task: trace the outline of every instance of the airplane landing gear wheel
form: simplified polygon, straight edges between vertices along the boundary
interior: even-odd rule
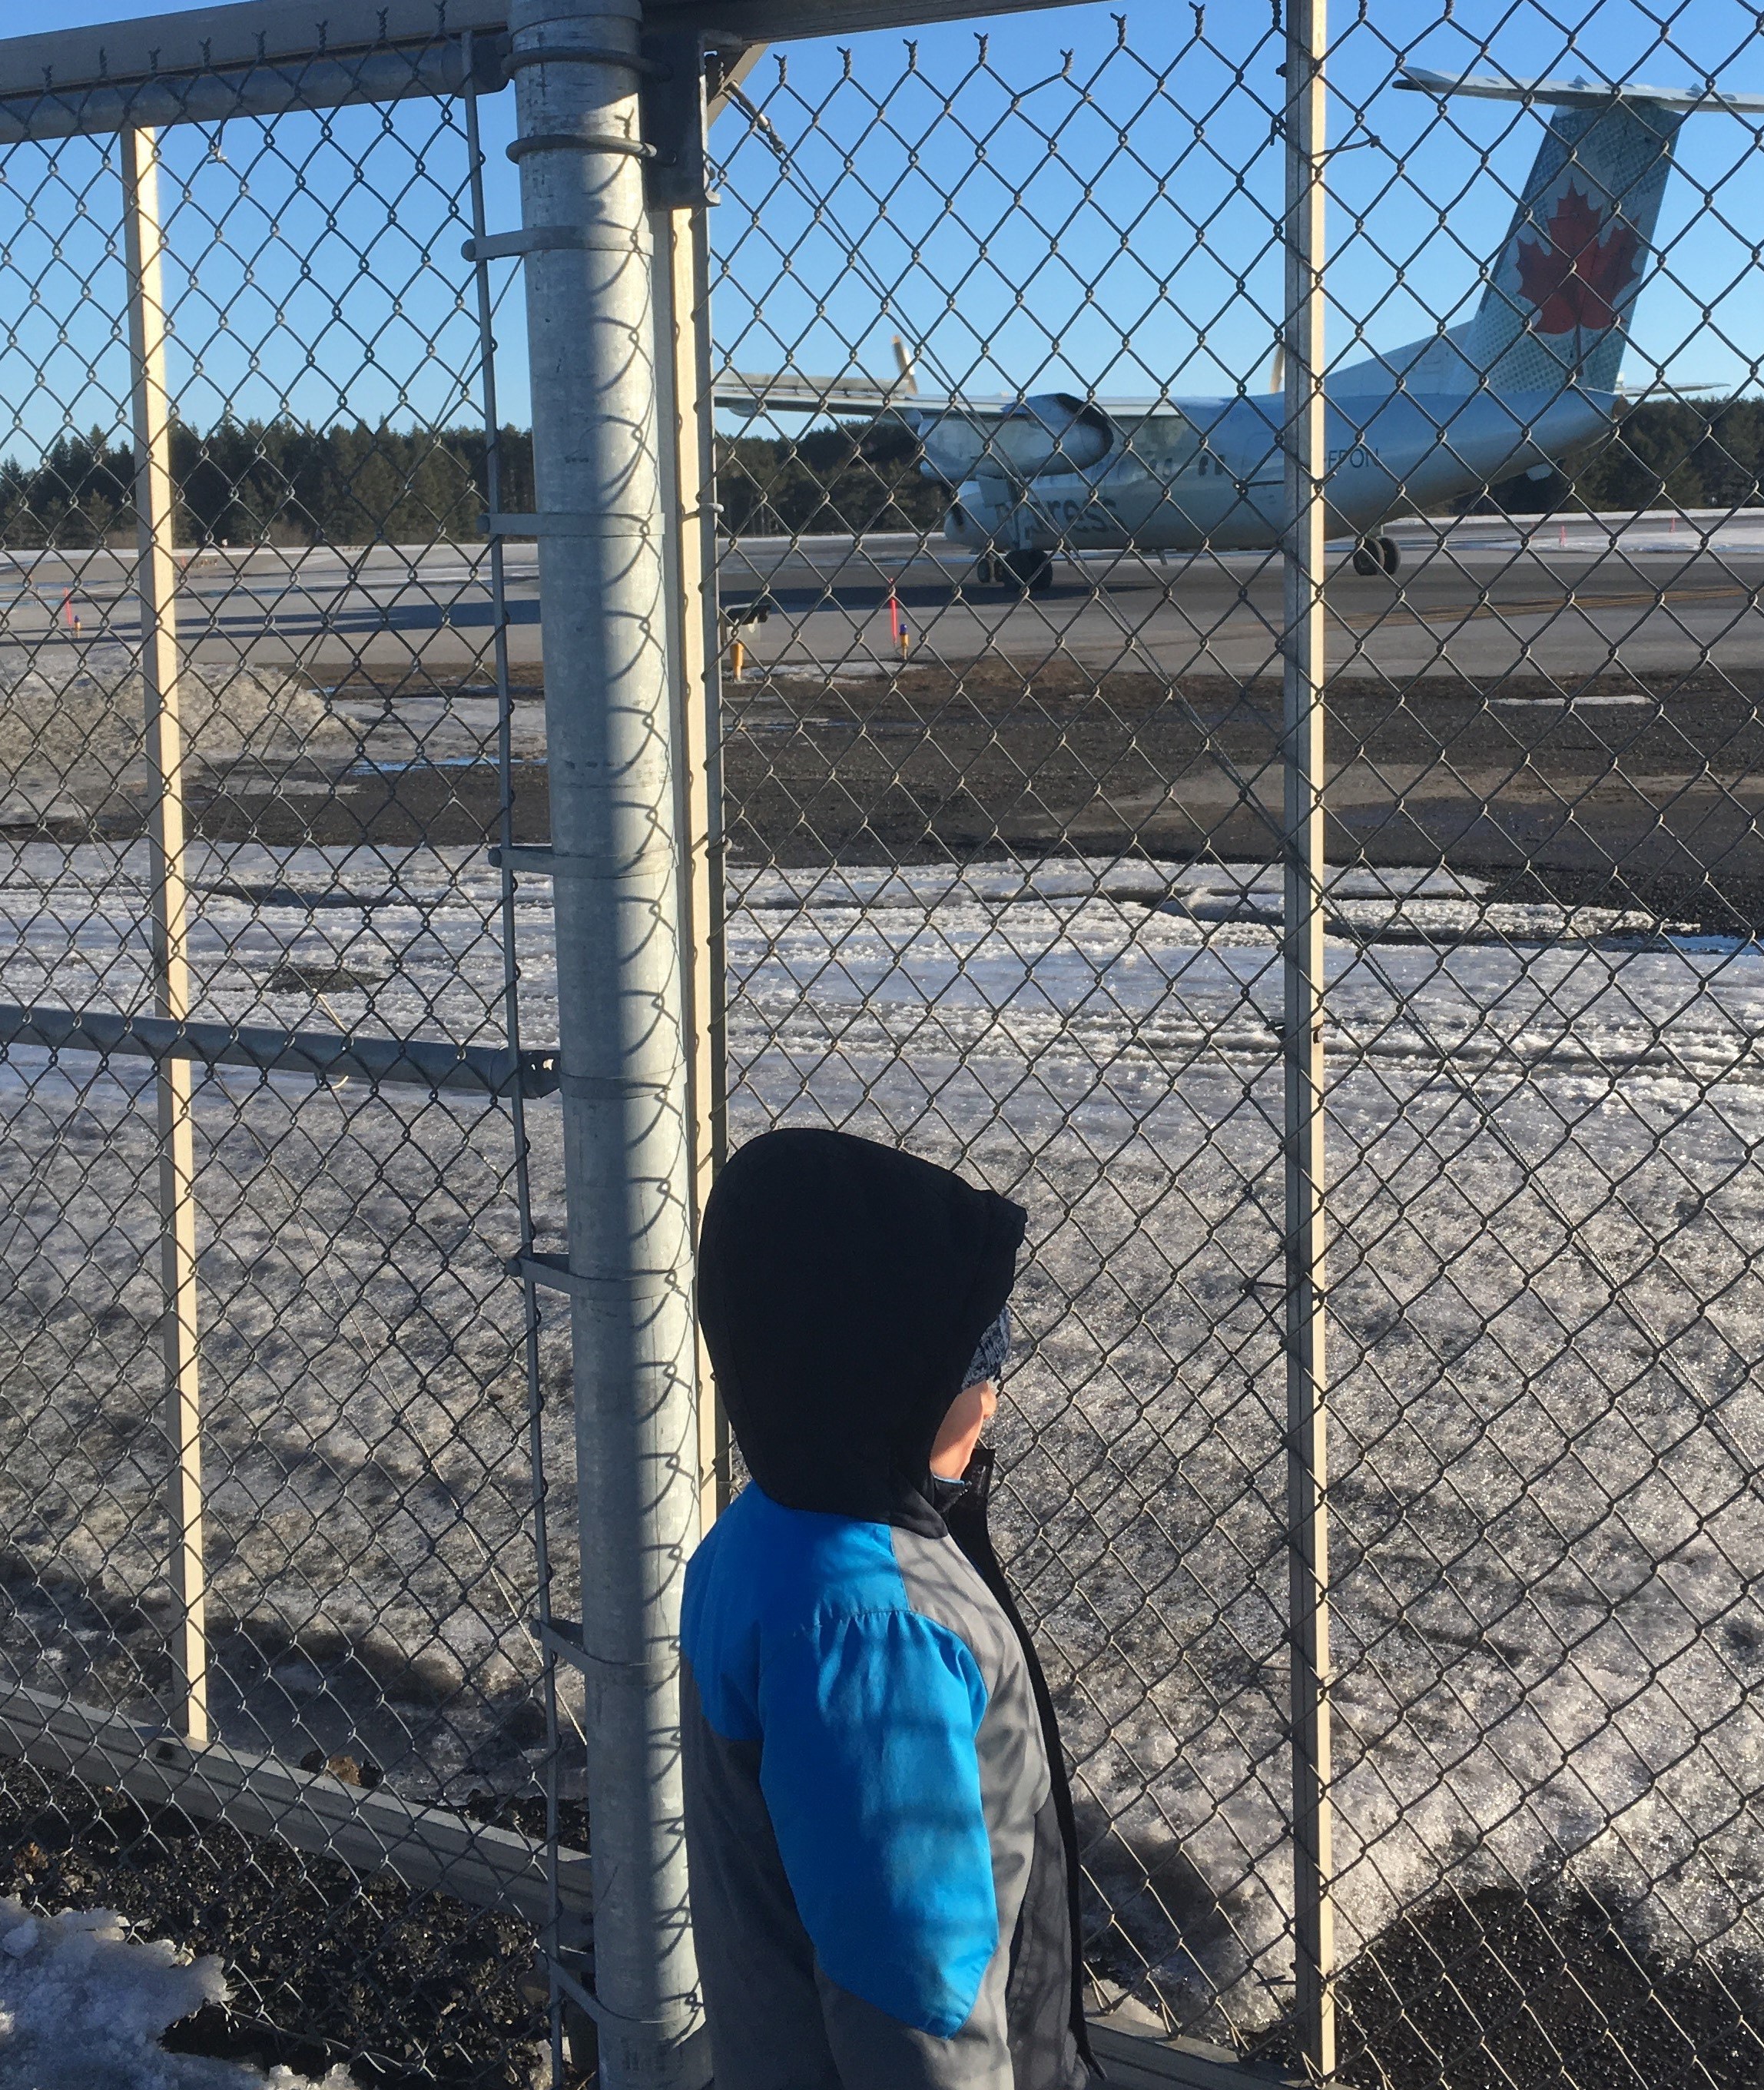
[[[975,578],[977,585],[987,587],[1002,584],[1008,578],[996,555],[989,552],[982,554],[976,563]]]
[[[1354,572],[1362,577],[1370,577],[1385,570],[1378,542],[1375,540],[1362,540],[1355,548],[1352,556],[1352,563]]]
[[[1052,555],[1045,550],[1027,549],[1008,553],[1004,562],[1010,574],[1025,594],[1041,596],[1051,591],[1053,565]]]
[[[1396,541],[1388,536],[1382,536],[1376,540],[1376,547],[1383,572],[1393,578],[1400,572],[1401,563],[1400,548]]]

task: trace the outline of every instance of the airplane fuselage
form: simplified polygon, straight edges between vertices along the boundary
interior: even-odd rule
[[[1048,457],[1016,468],[981,419],[926,416],[919,429],[928,471],[955,488],[945,534],[983,553],[1125,549],[1196,551],[1267,548],[1280,544],[1286,506],[1280,398],[1251,395],[1233,399],[1183,401],[1130,422],[1086,410],[1081,434],[1052,440]],[[1351,394],[1328,402],[1326,419],[1330,532],[1367,538],[1392,517],[1431,510],[1516,473],[1553,465],[1611,426],[1616,398],[1573,389],[1551,394]]]

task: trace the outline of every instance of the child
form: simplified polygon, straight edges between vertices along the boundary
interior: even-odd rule
[[[1089,2075],[1076,1947],[1076,1856],[1070,1800],[1047,1686],[985,1535],[990,1455],[975,1448],[1009,1349],[1009,1299],[1025,1213],[930,1163],[844,1133],[787,1129],[757,1137],[731,1158],[707,1204],[699,1259],[700,1312],[718,1385],[752,1481],[711,1531],[688,1568],[682,1630],[686,1817],[693,1914],[717,2090],[1073,2090]]]

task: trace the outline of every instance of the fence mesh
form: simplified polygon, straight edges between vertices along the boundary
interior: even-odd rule
[[[1757,20],[1722,1],[1665,17],[1516,8],[1486,35],[1362,6],[1330,51],[1326,911],[1334,1848],[1342,2080],[1383,2089],[1740,2090],[1764,2062],[1761,1906],[1760,510],[1755,258],[1741,202],[1756,114],[1678,105],[1749,84]],[[1086,7],[983,28],[801,45],[745,75],[712,135],[730,1134],[828,1122],[897,1141],[1020,1198],[1032,1215],[1018,1309],[1025,1340],[998,1426],[1005,1555],[1054,1683],[1080,1813],[1091,2003],[1106,2022],[1295,2062],[1282,1036],[1289,827],[1283,703],[1284,29],[1277,14]],[[547,1669],[535,1495],[566,1510],[572,1443],[562,1331],[504,1271],[563,1219],[536,1055],[555,1036],[549,883],[489,862],[486,845],[548,837],[536,560],[482,516],[533,506],[515,262],[486,279],[503,341],[499,432],[471,267],[474,171],[514,223],[508,96],[454,96],[179,125],[161,142],[191,905],[191,1019],[209,1717],[273,1830],[287,1766],[579,1844],[578,1704]],[[45,1705],[183,1726],[164,1367],[160,1110],[153,1006],[158,797],[144,732],[121,159],[114,138],[7,147],[0,183],[0,1888],[41,1911],[107,1906],[223,1959],[234,1993],[191,2042],[395,2080],[543,2081],[550,2066],[531,1924],[62,1771],[25,1731]]]
[[[198,2047],[324,2062],[338,2052],[415,2080],[529,2081],[546,2033],[531,1923],[302,1854],[292,1817],[316,1782],[441,1806],[544,1839],[549,1750],[537,1640],[530,1404],[567,1373],[550,1331],[529,1374],[530,1296],[501,1267],[527,1234],[529,1150],[540,1154],[540,1219],[557,1220],[554,1138],[544,1105],[519,1115],[514,977],[539,952],[533,1034],[549,1042],[549,909],[489,865],[487,845],[545,831],[536,670],[506,636],[532,609],[532,548],[510,553],[502,599],[492,587],[482,341],[464,242],[473,221],[464,103],[448,97],[169,127],[159,166],[187,815],[188,1018],[247,1049],[193,1070],[198,1377],[210,1728],[229,1749],[319,1776],[265,1785],[247,1829],[214,1827],[204,1769],[167,1804],[56,1774],[41,1750],[0,1770],[0,1887],[44,1908],[107,1907],[225,1962],[231,2004],[195,2022]],[[0,1502],[6,1531],[0,1728],[24,1746],[28,1708],[58,1700],[183,1733],[162,1336],[160,1059],[80,1050],[95,1019],[150,1014],[162,976],[152,935],[157,768],[144,726],[124,196],[114,137],[11,147],[0,190],[0,370],[11,432],[0,500],[6,601],[0,669],[6,1215]],[[542,1424],[553,1493],[569,1498],[568,1403]],[[268,1039],[356,1052],[318,1079]],[[518,503],[531,445],[511,430],[501,458],[504,491]],[[383,1078],[374,1041],[413,1042],[423,1067]],[[45,1030],[45,1006],[88,1025],[69,1044]]]
[[[1756,122],[1659,105],[1396,92],[1405,67],[1699,93],[1756,33],[1588,13],[1577,45],[1531,11],[1486,41],[1349,14],[1331,52],[1326,802],[1335,1865],[1343,2077],[1353,2083],[1739,2083],[1756,2075],[1755,367],[1737,223]],[[1282,80],[1278,20],[1089,15],[767,61],[723,131],[720,497],[741,667],[725,684],[734,1135],[817,1120],[962,1166],[1031,1211],[1026,1355],[1000,1425],[1011,1567],[1048,1657],[1073,1758],[1095,2004],[1114,2022],[1289,2059],[1293,1933],[1283,1176]]]

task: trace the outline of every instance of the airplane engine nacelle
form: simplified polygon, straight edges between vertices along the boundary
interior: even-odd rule
[[[1116,445],[1115,425],[1099,407],[1071,395],[1056,393],[1034,397],[995,413],[981,413],[970,408],[913,416],[923,451],[926,474],[956,486],[981,474],[1027,480],[1047,472],[1071,473],[1100,463]]]

